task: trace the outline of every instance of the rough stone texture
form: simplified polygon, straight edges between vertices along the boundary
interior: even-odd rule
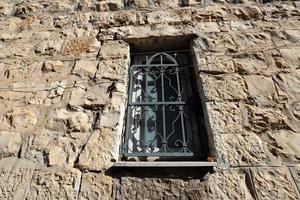
[[[219,199],[299,199],[300,125],[300,4],[296,1],[260,3],[256,1],[192,0],[57,0],[50,1],[38,0],[16,1],[1,0],[0,8],[0,199]],[[172,169],[116,169],[111,166],[120,159],[119,153],[127,96],[128,68],[130,64],[130,51],[158,51],[178,45],[182,38],[191,38],[190,44],[191,56],[203,97],[211,129],[210,138],[216,149],[209,159],[216,159],[218,166],[213,169],[176,168]],[[143,43],[138,47],[137,39]]]

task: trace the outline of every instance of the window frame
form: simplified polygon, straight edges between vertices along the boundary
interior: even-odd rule
[[[175,161],[171,159],[166,161],[164,159],[155,161],[146,161],[142,162],[138,159],[134,159],[134,162],[130,162],[130,160],[123,160],[124,155],[124,144],[129,145],[124,142],[124,134],[122,138],[120,150],[121,161],[115,163],[115,166],[139,167],[141,166],[156,167],[182,167],[180,166],[184,167],[209,166],[215,166],[218,164],[215,162],[203,160],[186,159],[188,160],[180,159]],[[130,97],[131,93],[130,94],[130,89],[128,89],[128,99],[126,111],[126,116],[125,128],[122,134],[123,134],[125,133],[125,137],[126,137],[126,129],[129,124],[128,123],[128,115],[129,111],[128,110],[130,101],[131,101]],[[158,55],[170,55],[165,52],[162,51],[153,55],[153,53],[152,52],[152,57],[154,57]],[[132,71],[132,66],[135,64],[129,66],[129,73],[131,69]],[[129,83],[129,87],[131,87],[133,83]],[[195,145],[200,145],[200,141],[197,141],[199,142]],[[191,65],[187,67],[193,67],[193,65]],[[190,84],[194,84],[191,80]],[[208,146],[209,141],[206,141]],[[175,156],[171,155],[170,155],[171,158]],[[147,51],[146,53],[142,53],[144,54],[148,54]],[[130,78],[130,72],[129,74],[129,80]],[[200,105],[201,107],[202,105],[203,101]],[[208,119],[204,119],[205,122]],[[147,62],[147,63],[149,66],[149,62]],[[179,65],[176,66],[179,67]],[[206,117],[208,116],[203,116]],[[148,158],[151,156],[147,157]]]

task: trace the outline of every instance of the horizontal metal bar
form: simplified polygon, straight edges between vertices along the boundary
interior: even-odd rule
[[[217,166],[217,162],[196,161],[158,161],[144,162],[136,161],[138,162],[132,161],[121,161],[114,163],[115,168],[116,167],[212,167]]]
[[[131,68],[134,67],[132,68],[137,67],[179,67],[179,65],[175,64],[152,64],[148,65],[132,65],[130,66]]]
[[[124,156],[129,157],[138,157],[140,156],[155,157],[167,156],[172,157],[184,157],[188,156],[190,157],[194,156],[194,153],[174,152],[173,154],[172,152],[168,153],[159,153],[161,152],[153,153],[136,152],[130,153],[127,152],[123,154]]]
[[[129,106],[140,106],[138,105],[142,106],[149,105],[147,106],[156,105],[186,105],[186,102],[182,101],[166,101],[164,102],[136,102],[128,103]]]

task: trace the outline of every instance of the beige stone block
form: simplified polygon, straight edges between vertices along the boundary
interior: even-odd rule
[[[296,101],[290,100],[292,101],[288,101],[285,105],[286,111],[285,109],[288,120],[287,123],[291,129],[295,132],[300,132],[300,101],[298,100],[294,100]]]
[[[123,1],[121,0],[103,0],[96,4],[96,7],[98,11],[116,11],[122,9],[124,5],[123,6]]]
[[[11,156],[17,156],[21,147],[23,141],[20,133],[16,132],[0,131],[0,156],[1,158]]]
[[[300,98],[300,70],[294,70],[290,72],[292,73],[281,73],[276,76],[274,76],[274,80],[279,91],[279,96],[282,98],[286,99],[299,100]]]
[[[85,84],[76,84],[76,86],[71,93],[69,104],[72,107],[81,107],[94,108],[101,107],[105,105],[109,102],[109,95],[108,88],[111,86],[112,82],[106,81],[102,81],[97,84],[93,85]]]
[[[254,106],[246,105],[244,111],[247,118],[245,122],[245,126],[247,126],[253,131],[259,133],[263,133],[269,130],[278,129],[283,128],[283,129],[287,127],[287,117],[280,109],[276,108],[261,108]]]
[[[104,59],[114,59],[118,58],[118,59],[122,58],[123,59],[127,59],[130,57],[129,46],[128,44],[122,41],[108,41],[104,43],[103,42],[100,53],[100,57]]]
[[[78,192],[80,185],[80,180],[81,174],[79,170],[73,169],[66,169],[54,167],[49,168],[40,168],[36,169],[31,180],[30,187],[26,196],[27,199],[34,199],[38,200],[49,199],[64,199],[69,200],[77,198]]]
[[[147,15],[147,20],[149,24],[165,24],[163,23],[170,24],[181,23],[186,22],[190,22],[191,20],[191,11],[187,9],[183,9],[181,10],[162,10],[150,12]]]
[[[244,79],[246,84],[247,90],[251,98],[256,102],[258,106],[271,106],[275,104],[275,100],[277,99],[277,93],[276,93],[274,84],[272,79],[264,76],[256,75],[251,75],[247,76],[243,76]]]
[[[95,132],[93,133],[79,157],[79,161],[78,165],[81,169],[96,170],[105,170],[113,166],[113,163],[118,160],[119,154],[118,155],[119,150],[121,130],[115,131],[109,128],[101,128],[100,132]]]
[[[63,45],[61,53],[66,56],[76,56],[76,57],[82,54],[86,55],[87,53],[91,53],[92,55],[92,56],[96,57],[100,48],[101,44],[100,43],[96,38],[92,37],[88,37],[78,36],[80,37],[68,39]]]
[[[236,74],[231,74],[213,75],[204,73],[200,73],[200,76],[202,80],[203,84],[204,94],[206,98],[207,101],[218,100],[216,101],[224,100],[245,99],[246,99],[247,95],[245,91],[245,86],[242,77]]]
[[[105,200],[109,200],[111,199],[112,187],[113,181],[112,183],[112,178],[109,176],[107,176],[102,173],[83,173],[82,178],[80,190],[80,194],[79,199],[82,200],[98,199]]]
[[[34,171],[36,166],[31,162],[25,159],[20,159],[13,157],[8,157],[10,158],[5,158],[0,160],[0,177],[1,175],[0,182],[0,195],[1,199],[24,199],[30,186],[30,185]]]
[[[12,126],[16,129],[32,129],[37,123],[37,116],[35,111],[22,108],[14,107],[13,109],[9,111],[6,115],[11,125]]]
[[[116,59],[114,60],[103,60],[99,62],[99,68],[96,74],[97,79],[109,79],[122,80],[126,81],[127,74],[129,65],[129,63],[128,59]]]
[[[216,135],[215,138],[217,153],[219,153],[219,156],[222,161],[232,166],[251,165],[258,165],[266,163],[266,156],[265,151],[263,146],[263,142],[256,134],[252,133],[248,133],[244,134],[226,134]]]
[[[51,130],[62,131],[68,130],[66,131],[75,132],[87,132],[92,127],[92,123],[91,114],[86,112],[70,112],[64,109],[60,109],[60,110],[55,111],[50,114],[50,119],[48,120],[45,127]]]
[[[291,164],[295,164],[299,163],[300,157],[300,134],[293,132],[289,130],[275,130],[277,131],[270,132],[266,132],[262,137],[265,142],[265,146],[267,147],[274,157],[274,158],[280,162],[287,163],[288,165]]]
[[[42,67],[42,71],[45,72],[59,72],[63,69],[64,65],[64,63],[58,60],[56,61],[54,61],[50,60],[45,62],[44,63]]]
[[[254,74],[273,75],[279,70],[274,67],[268,66],[268,64],[264,61],[262,61],[259,59],[248,57],[250,58],[243,58],[235,59],[233,60],[236,70],[243,74],[251,75]],[[264,56],[259,55],[262,57]]]
[[[283,199],[297,199],[300,197],[297,194],[295,186],[292,182],[291,176],[287,168],[251,168],[251,170],[256,191],[259,198],[260,199],[268,199],[272,200]]]
[[[294,47],[296,48],[281,49],[279,50],[282,57],[285,61],[288,67],[294,69],[298,69],[300,66],[300,48],[298,47]]]
[[[97,69],[98,65],[98,61],[80,60],[78,61],[76,61],[76,63],[72,71],[72,75],[73,74],[77,75],[82,78],[85,77],[93,78],[95,76]]]
[[[242,133],[246,130],[243,129],[243,118],[241,110],[238,104],[234,103],[227,102],[225,103],[218,103],[208,102],[210,103],[206,103],[207,107],[210,124],[213,134],[231,134],[235,133],[237,134]]]

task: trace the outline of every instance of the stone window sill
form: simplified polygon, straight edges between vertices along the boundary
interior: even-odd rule
[[[119,161],[114,164],[115,167],[212,167],[217,166],[217,162],[208,162],[202,161],[204,162],[196,161],[193,162],[189,161],[166,161],[147,162],[125,161]]]

